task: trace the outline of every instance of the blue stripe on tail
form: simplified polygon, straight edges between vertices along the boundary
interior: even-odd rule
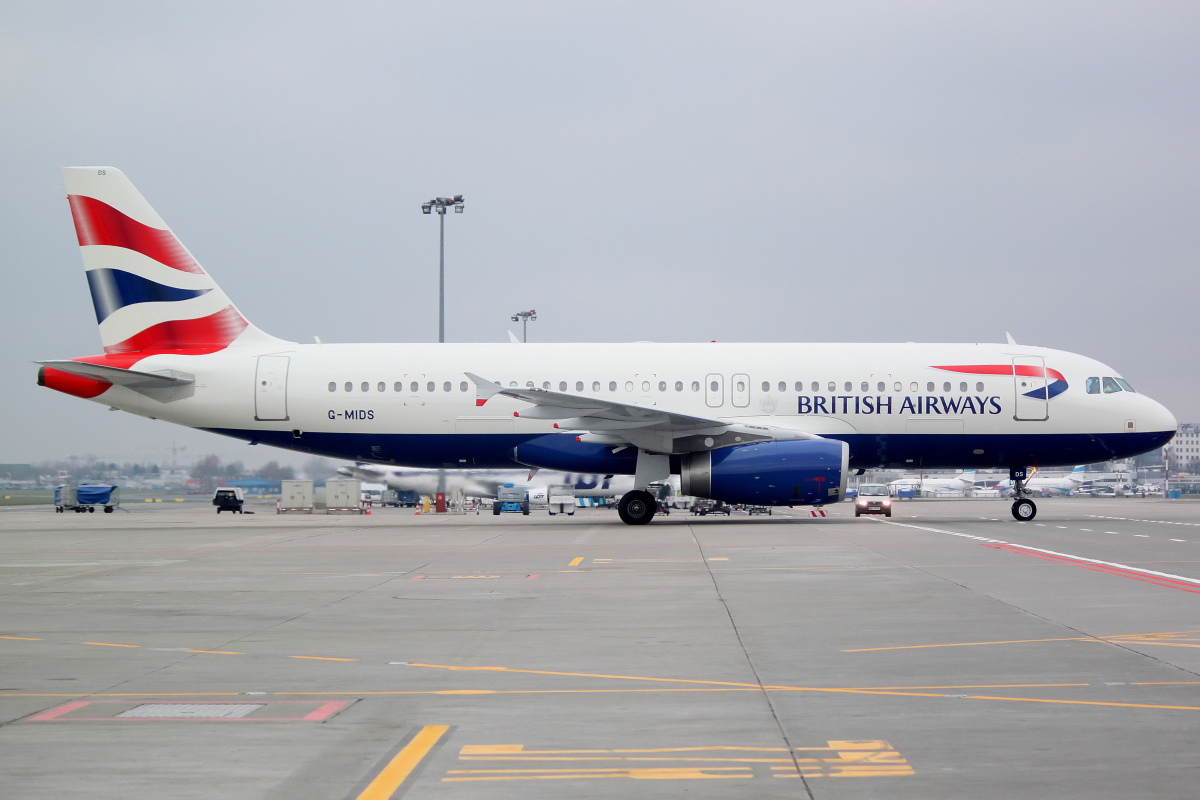
[[[212,289],[191,290],[167,286],[125,271],[105,268],[88,271],[87,276],[98,323],[125,306],[148,302],[171,302],[185,300],[203,295]]]

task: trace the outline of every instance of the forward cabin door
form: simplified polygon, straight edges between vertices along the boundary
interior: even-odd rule
[[[1043,358],[1038,356],[1013,356],[1015,405],[1014,419],[1026,421],[1044,421],[1048,419],[1048,381]]]
[[[261,421],[288,420],[287,405],[287,381],[290,359],[286,356],[259,356],[257,365],[255,383],[255,419]]]

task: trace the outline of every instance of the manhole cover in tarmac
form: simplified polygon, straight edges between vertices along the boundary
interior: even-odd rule
[[[148,703],[140,705],[117,714],[115,718],[170,718],[209,719],[236,719],[244,717],[254,711],[263,708],[264,704],[245,703],[225,704]]]

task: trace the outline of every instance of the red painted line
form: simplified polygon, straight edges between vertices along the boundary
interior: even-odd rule
[[[94,701],[73,701],[30,718],[30,721],[40,722],[53,720],[80,708],[90,705]]]
[[[313,711],[303,717],[303,721],[322,721],[329,718],[349,705],[349,701],[330,701],[323,704]]]
[[[988,544],[993,548],[1030,556],[1060,564],[1075,566],[1090,570],[1149,583],[1169,588],[1200,594],[1200,587],[1190,584],[1163,577],[1148,575],[1137,572],[1060,556],[1055,556],[1043,553],[1035,552],[1023,547],[997,544]]]

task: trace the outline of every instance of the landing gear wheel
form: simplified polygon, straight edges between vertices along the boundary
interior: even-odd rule
[[[1024,522],[1031,521],[1036,515],[1037,511],[1035,503],[1031,500],[1027,499],[1020,499],[1013,503],[1011,510],[1015,520]]]
[[[618,503],[618,512],[622,521],[631,525],[640,525],[649,523],[655,514],[656,500],[650,493],[642,490],[635,490],[625,494]]]

